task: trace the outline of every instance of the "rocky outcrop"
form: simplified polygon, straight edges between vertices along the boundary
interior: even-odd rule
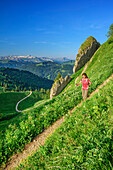
[[[73,68],[73,73],[77,72],[77,71],[85,65],[90,59],[99,47],[100,45],[94,37],[91,36],[86,39],[86,40],[81,46],[78,51],[78,53],[76,57],[75,66]]]
[[[71,80],[71,78],[67,75],[64,79],[61,75],[61,78],[58,80],[56,80],[51,89],[50,94],[50,99],[51,99],[59,94],[64,88]]]

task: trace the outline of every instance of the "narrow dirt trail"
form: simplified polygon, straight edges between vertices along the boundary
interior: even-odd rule
[[[32,92],[31,90],[29,94],[29,95],[19,101],[16,105],[16,111],[19,112],[23,112],[19,110],[18,111],[18,106],[20,103],[21,102],[27,98],[31,96]]]
[[[22,153],[18,153],[13,156],[12,157],[10,161],[5,165],[8,167],[4,168],[4,169],[8,170],[13,169],[19,165],[21,161],[28,157],[30,155],[34,152],[36,152],[36,151],[39,147],[41,145],[43,146],[47,137],[48,137],[63,123],[65,119],[65,116],[63,116],[63,117],[56,121],[52,126],[48,127],[45,131],[38,135],[32,140],[34,141],[26,145],[24,151]],[[99,91],[99,89],[100,89],[108,82],[109,82],[110,79],[113,78],[113,73],[108,79],[103,82],[105,83],[103,83],[99,86],[98,87],[94,92],[92,92],[88,98],[89,100],[91,96]],[[73,112],[76,107],[80,107],[83,103],[82,101],[81,103],[74,107],[70,112],[70,114]]]

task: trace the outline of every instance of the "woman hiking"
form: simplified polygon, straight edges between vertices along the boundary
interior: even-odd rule
[[[88,91],[88,87],[92,84],[88,78],[87,74],[85,73],[83,73],[82,76],[83,77],[79,83],[75,85],[77,86],[81,84],[82,82],[82,92],[83,100],[85,101],[87,97]]]

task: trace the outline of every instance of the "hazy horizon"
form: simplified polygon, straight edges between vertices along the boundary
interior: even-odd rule
[[[0,56],[0,57],[4,57],[15,56],[20,57],[21,56],[25,57],[23,56],[28,56],[40,58],[49,58],[47,59],[51,58],[49,59],[55,59],[55,57],[51,57],[43,56],[39,56],[27,55],[3,55],[5,56]],[[61,58],[61,59],[66,58],[66,59],[75,60],[75,58],[73,58],[69,57],[71,58],[67,57],[56,57],[56,59],[60,59]]]

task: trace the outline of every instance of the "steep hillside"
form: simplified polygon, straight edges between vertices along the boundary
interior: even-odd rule
[[[32,72],[32,73],[37,75],[41,77],[47,78],[53,80],[54,80],[58,73],[58,72],[62,72],[61,73],[64,78],[68,73],[68,75],[72,75],[73,71],[74,62],[73,60],[62,63],[62,64],[54,62],[48,61],[37,63],[24,62],[12,61],[11,60],[7,61],[8,60],[2,61],[1,59],[0,64],[1,68],[2,67],[17,68],[21,70],[24,70]]]
[[[61,132],[61,136],[60,140],[55,139],[56,143],[52,142],[52,145],[45,144],[46,151],[42,149],[38,153],[39,157],[41,158],[40,163],[36,161],[36,165],[32,160],[31,166],[32,165],[34,169],[37,166],[43,168],[44,165],[51,167],[51,163],[52,155],[53,153],[53,159],[58,156],[62,156],[63,151],[63,157],[68,154],[68,148],[75,154],[71,161],[67,162],[66,163],[67,157],[63,160],[63,164],[61,165],[60,158],[58,165],[64,167],[69,168],[67,165],[69,164],[72,169],[76,165],[81,168],[86,167],[90,168],[91,163],[87,165],[87,160],[84,166],[84,160],[88,156],[89,162],[93,162],[92,161],[91,157],[93,149],[94,151],[94,156],[97,152],[99,147],[103,147],[107,139],[104,140],[102,144],[100,143],[101,139],[105,137],[107,132],[107,127],[111,128],[110,116],[107,119],[108,114],[111,113],[112,104],[111,99],[112,97],[112,92],[109,87],[112,87],[111,82],[110,83],[107,90],[103,89],[102,94],[98,93],[98,94],[94,99],[90,100],[89,104],[85,103],[83,109],[83,114],[81,108],[75,112],[75,118],[70,118],[68,123],[65,127],[68,133],[68,125],[69,123],[69,132],[71,135],[67,137],[70,139],[71,144],[76,147],[72,147],[67,141],[65,144],[65,139],[66,135]],[[81,86],[75,87],[75,80],[79,75],[80,79],[79,78],[78,83],[81,78],[81,73],[83,69],[82,67],[79,71],[72,75],[72,80],[69,84],[67,90],[63,93],[59,94],[58,96],[47,102],[30,111],[24,113],[22,117],[22,121],[18,120],[18,125],[11,124],[7,129],[2,137],[1,144],[1,150],[2,148],[1,158],[4,163],[13,153],[18,151],[18,149],[23,149],[25,144],[30,142],[35,136],[39,134],[61,117],[66,114],[68,114],[68,112],[82,101]],[[113,36],[107,42],[102,45],[94,55],[91,64],[90,62],[87,68],[86,71],[92,84],[89,90],[89,94],[92,92],[110,76],[113,72]],[[94,144],[88,145],[84,145],[84,149],[80,141],[80,140],[86,142],[86,144],[90,144],[90,136],[84,134],[84,127],[88,134],[93,124],[95,128],[92,128],[91,134],[96,132],[94,137],[95,141],[98,145]],[[107,158],[110,163],[107,162],[107,166],[111,164],[111,145],[107,146],[109,147],[104,152],[98,153],[103,155],[99,157],[102,165],[102,159],[108,151],[109,155],[103,160],[105,163]],[[87,124],[83,123],[84,116],[81,116],[87,113],[86,118],[87,116],[86,123]],[[108,143],[111,143],[111,137],[108,133]],[[105,131],[105,135],[102,129],[103,125],[106,126]],[[107,122],[103,122],[105,118],[109,121],[106,127]],[[78,131],[76,131],[77,126],[75,126],[78,121]],[[92,150],[88,152],[88,146]],[[95,163],[97,159],[94,159],[94,166],[96,165]],[[44,155],[46,156],[46,164],[44,161],[45,158]],[[74,121],[72,126],[70,122]],[[28,166],[27,162],[26,164],[22,166]],[[76,114],[78,116],[76,122]],[[98,135],[100,138],[98,143]],[[75,160],[75,164],[71,162]],[[76,113],[79,111],[80,115]],[[82,158],[82,156],[86,157],[83,159]],[[98,127],[96,131],[95,127]],[[68,147],[66,150],[65,146]],[[110,94],[111,96],[107,98]],[[87,109],[86,105],[87,104],[88,108]],[[105,112],[100,112],[104,110]],[[98,124],[100,120],[100,125]],[[77,141],[75,140],[77,136]],[[95,148],[96,146],[97,150],[94,149]],[[43,151],[43,156],[41,155]],[[75,143],[73,140],[74,137]],[[58,147],[55,146],[58,144]],[[92,111],[93,105],[94,107]],[[56,166],[55,164],[52,166]],[[106,112],[108,113],[104,114]]]
[[[113,77],[110,82],[106,84],[106,86],[88,100],[81,106],[75,109],[71,115],[67,114],[65,121],[53,134],[48,137],[44,146],[42,147],[36,152],[30,156],[22,163],[22,161],[18,169],[24,168],[25,169],[29,168],[30,169],[59,169],[96,169],[94,170],[101,169],[112,169],[113,163],[112,165],[113,155],[113,141],[112,143],[113,138],[112,134],[113,130],[113,117],[112,113],[113,105]]]
[[[0,85],[6,89],[4,90],[17,90],[15,91],[23,90],[27,90],[32,89],[32,90],[44,88],[45,89],[50,89],[53,83],[53,81],[51,80],[49,80],[45,78],[40,77],[34,74],[27,71],[21,71],[17,69],[5,68],[0,68]]]

